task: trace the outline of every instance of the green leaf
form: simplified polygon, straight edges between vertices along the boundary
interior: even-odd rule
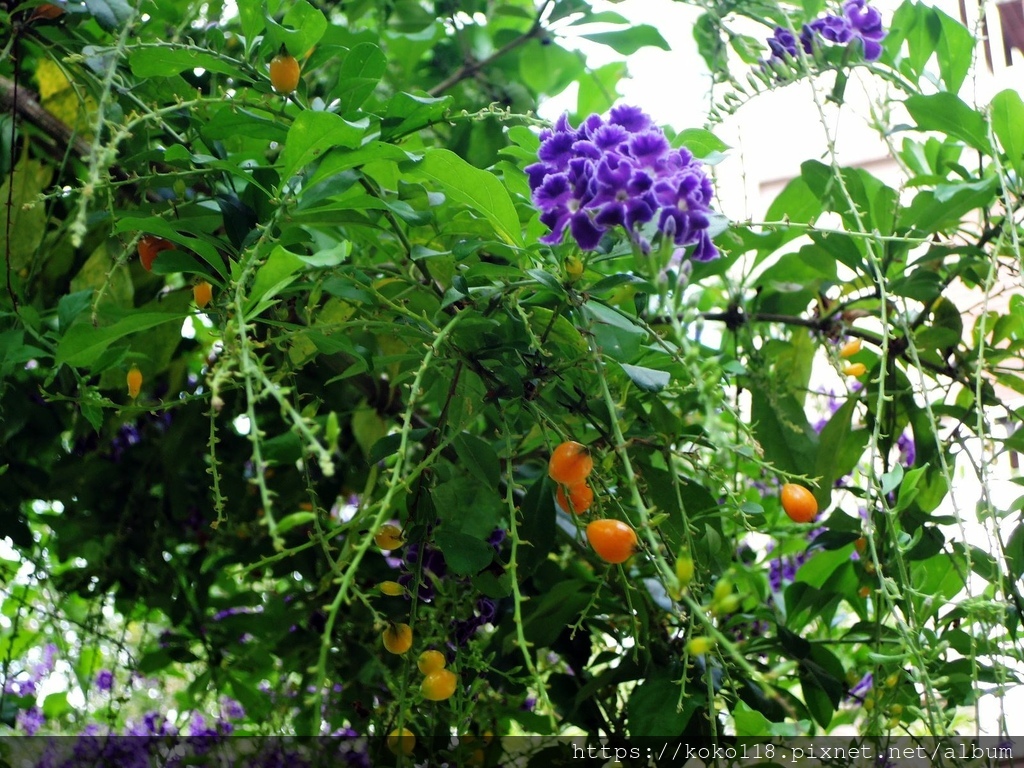
[[[288,515],[277,522],[276,529],[278,534],[282,534],[291,529],[313,522],[316,518],[316,513],[309,511],[300,511]]]
[[[604,113],[613,106],[617,97],[617,84],[627,75],[627,66],[625,62],[613,62],[596,69],[589,70],[579,81],[579,89],[577,97],[576,110],[577,115],[588,115],[596,113]]]
[[[58,330],[62,332],[67,331],[81,312],[88,308],[91,303],[94,291],[90,289],[64,295],[58,303]]]
[[[367,460],[369,464],[374,464],[381,461],[397,452],[401,445],[401,434],[395,433],[383,437],[374,443],[368,455]],[[415,443],[423,440],[432,430],[428,428],[423,428],[410,431],[409,436],[410,441]]]
[[[670,47],[661,34],[655,27],[648,25],[638,25],[625,29],[580,35],[582,37],[597,43],[608,46],[623,56],[630,56],[643,47],[654,47],[668,51]]]
[[[929,95],[915,95],[907,98],[903,103],[921,131],[937,131],[962,140],[970,146],[990,155],[992,151],[989,141],[984,117],[970,107],[955,95],[950,93],[937,93]]]
[[[680,696],[680,684],[673,682],[673,675],[667,670],[651,670],[646,680],[634,688],[629,697],[627,708],[630,737],[634,739],[669,737],[682,733],[686,728],[692,716],[706,701],[705,696],[688,689],[685,696]],[[677,702],[682,708],[677,710]]]
[[[297,273],[305,267],[305,262],[299,257],[286,250],[281,245],[276,245],[264,264],[258,270],[245,305],[245,316],[249,318],[257,316],[273,303],[271,299],[295,280]]]
[[[338,83],[330,94],[341,102],[342,112],[347,114],[359,108],[373,92],[387,68],[387,60],[380,48],[372,43],[363,42],[354,46],[343,60],[339,68]]]
[[[140,312],[129,315],[119,320],[112,325],[98,328],[87,322],[80,322],[72,326],[62,338],[58,346],[55,361],[56,366],[67,364],[74,367],[87,367],[93,364],[106,350],[112,343],[129,335],[172,321],[182,322],[183,316],[180,312]]]
[[[400,92],[391,96],[387,103],[387,108],[381,128],[381,139],[392,141],[415,132],[441,119],[447,112],[452,99],[448,97],[435,98],[408,93]]]
[[[525,604],[523,612],[523,630],[528,642],[540,647],[550,646],[568,625],[577,619],[588,602],[594,586],[580,579],[564,578],[541,595],[535,597]]]
[[[351,122],[335,114],[304,109],[295,120],[288,132],[282,157],[283,165],[281,179],[288,180],[297,172],[332,149],[338,147],[353,149],[359,147],[370,121],[366,118]]]
[[[974,37],[969,30],[958,21],[937,9],[932,10],[940,22],[941,32],[938,36],[936,47],[936,57],[941,77],[948,91],[954,94],[959,92],[969,71],[976,45]]]
[[[387,424],[375,409],[367,405],[362,405],[351,416],[351,427],[356,441],[369,459],[384,439],[388,431]],[[400,435],[396,434],[388,437],[400,439]]]
[[[821,199],[813,193],[805,179],[801,177],[796,177],[779,193],[770,205],[766,215],[767,221],[779,221],[785,218],[797,223],[812,223],[820,217],[823,211],[823,207]]]
[[[620,366],[634,384],[643,391],[650,392],[658,392],[664,389],[670,383],[670,374],[667,372],[643,367],[620,363]]]
[[[261,0],[237,0],[237,5],[241,27],[247,46],[251,47],[256,37],[265,28],[265,19],[263,9],[263,4]]]
[[[508,243],[522,245],[522,239],[518,215],[505,187],[493,174],[474,167],[448,149],[433,148],[427,150],[420,162],[408,167],[409,176],[429,181],[440,187],[451,200],[466,205],[484,216],[494,227],[499,236]]]
[[[819,448],[816,455],[815,474],[821,478],[819,487],[814,493],[820,509],[826,509],[831,502],[831,493],[836,479],[850,473],[858,462],[869,436],[869,430],[853,431],[851,427],[854,411],[858,403],[857,398],[848,398],[829,420],[819,435]]]
[[[451,480],[441,483],[432,489],[431,496],[442,524],[452,530],[461,532],[484,541],[502,522],[504,507],[496,485],[481,483],[475,476],[460,475]]]
[[[902,465],[896,464],[892,470],[883,474],[880,479],[881,483],[881,490],[883,494],[889,494],[899,486],[904,476],[904,469]]]
[[[764,452],[765,459],[785,471],[797,474],[804,474],[814,467],[819,438],[807,420],[805,413],[796,400],[789,393],[766,392],[764,388],[755,387],[752,396],[752,419],[754,423],[754,433]]]
[[[461,433],[453,441],[453,445],[463,467],[475,478],[482,483],[493,488],[498,488],[500,477],[500,463],[497,455],[489,443],[478,437],[467,433]]]
[[[763,736],[771,732],[771,723],[764,715],[750,707],[742,701],[737,701],[732,707],[731,712],[735,725],[737,737],[756,736]]]
[[[520,506],[522,521],[519,532],[521,543],[517,570],[521,579],[530,576],[546,558],[556,542],[556,510],[551,498],[555,488],[545,472],[530,486]]]
[[[132,7],[124,0],[85,0],[86,10],[95,18],[97,22],[104,30],[111,31],[118,29],[131,20],[134,15]]]
[[[600,352],[618,362],[633,361],[639,355],[640,347],[646,337],[646,331],[638,326],[630,319],[618,311],[596,301],[590,301],[585,304],[582,311],[587,318]]]
[[[1018,92],[1008,89],[996,94],[991,103],[990,108],[993,131],[1007,154],[1007,161],[1019,176],[1024,176],[1024,120],[1024,102]]]
[[[560,93],[583,76],[586,69],[585,60],[579,52],[569,51],[559,46],[542,44],[539,40],[533,39],[524,46],[518,60],[519,75],[525,85],[537,93],[552,96]]]
[[[454,529],[444,524],[437,528],[434,534],[434,542],[444,556],[446,564],[458,576],[469,576],[477,573],[487,567],[493,559],[494,551],[490,544],[478,538]]]
[[[328,23],[323,13],[305,0],[294,0],[283,19],[283,26],[272,19],[266,19],[267,36],[275,51],[283,43],[291,55],[301,57],[321,39],[328,27]]]
[[[573,323],[564,315],[560,314],[556,317],[553,311],[543,307],[531,307],[528,315],[530,328],[544,343],[546,349],[554,349],[567,363],[576,361],[588,355],[589,348],[585,339]]]
[[[137,48],[129,54],[129,65],[134,75],[141,78],[168,77],[198,68],[233,76],[242,80],[247,80],[243,72],[232,62],[211,53],[189,49],[169,47],[162,45],[155,47]]]
[[[673,146],[683,146],[691,152],[696,158],[704,158],[715,153],[723,152],[731,147],[708,130],[696,128],[682,130],[672,142]]]

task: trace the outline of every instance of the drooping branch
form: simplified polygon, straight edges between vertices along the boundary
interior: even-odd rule
[[[544,4],[538,13],[534,22],[529,30],[510,41],[483,59],[468,58],[458,70],[428,91],[430,96],[436,97],[444,93],[462,81],[472,77],[495,61],[540,35],[544,28],[542,21],[549,3]]]

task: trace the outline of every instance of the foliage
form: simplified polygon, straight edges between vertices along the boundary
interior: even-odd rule
[[[964,99],[975,40],[955,19],[909,0],[889,20],[878,61],[865,62],[858,40],[775,58],[742,24],[794,32],[823,8],[708,3],[693,35],[716,81],[709,122],[673,138],[709,165],[728,149],[714,134],[716,122],[772,89],[796,86],[839,105],[851,76],[889,87],[878,122],[907,181],[899,190],[832,155],[804,162],[759,222],[731,222],[714,236],[719,259],[698,261],[653,230],[649,245],[613,226],[586,252],[571,241],[549,245],[524,168],[537,161],[540,100],[579,82],[579,121],[613,106],[621,67],[592,70],[560,38],[575,29],[623,54],[664,42],[656,31],[575,0],[468,2],[239,0],[238,5],[71,0],[56,19],[27,3],[3,10],[5,118],[2,156],[6,285],[2,303],[0,536],[5,536],[0,718],[19,732],[77,733],[98,723],[114,732],[210,731],[195,713],[226,712],[211,733],[359,736],[359,760],[392,761],[385,734],[408,727],[417,737],[413,756],[500,762],[504,743],[483,735],[586,733],[615,740],[669,737],[699,746],[736,736],[820,735],[851,725],[861,734],[958,732],[984,690],[1016,684],[1024,554],[1019,501],[992,494],[992,460],[1021,446],[1019,437],[996,438],[992,420],[1019,421],[1005,394],[1023,392],[1024,301],[1014,294],[1001,312],[988,303],[1003,279],[1019,270],[1023,102],[1010,90],[979,106]],[[586,444],[594,460],[591,510],[579,516],[559,508],[547,458],[566,439]],[[607,565],[586,544],[589,519],[624,520],[639,534],[639,551],[623,565]],[[424,701],[416,658],[428,648],[443,652],[458,684],[450,700]],[[812,488],[823,515],[805,526],[787,519],[776,490],[788,481]],[[973,509],[952,504],[956,456],[969,457],[984,493]],[[271,88],[267,65],[283,49],[301,64],[299,88],[285,96]],[[400,623],[412,626],[412,651],[387,654],[380,637]],[[386,523],[401,527],[403,545],[383,552],[373,538]],[[164,238],[148,270],[135,257],[143,237]],[[192,285],[212,284],[213,301],[196,309]],[[982,298],[982,312],[967,314],[963,288]],[[133,366],[143,375],[137,398],[125,386]],[[847,359],[838,350],[849,337],[865,343]],[[867,370],[857,381],[838,372],[860,363]]]

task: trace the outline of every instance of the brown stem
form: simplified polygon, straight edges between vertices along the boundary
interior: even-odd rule
[[[450,76],[429,90],[428,94],[433,97],[437,97],[464,80],[471,77],[497,60],[539,35],[543,30],[542,19],[549,3],[544,3],[533,24],[529,30],[506,44],[487,57],[481,60],[467,59],[461,67]]]

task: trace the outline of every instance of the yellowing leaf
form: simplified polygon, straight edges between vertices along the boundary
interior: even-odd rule
[[[13,271],[18,272],[27,266],[36,253],[46,231],[46,213],[44,204],[37,199],[39,195],[49,183],[52,171],[41,163],[26,158],[18,162],[13,172],[0,187],[0,199],[6,202],[12,183],[10,215],[11,219],[10,236],[4,240],[9,243],[10,251],[4,255],[9,259]],[[6,231],[8,210],[4,204],[0,209],[0,232]]]
[[[42,106],[63,123],[82,132],[87,128],[87,116],[93,105],[92,100],[88,98],[83,102],[72,87],[70,82],[57,64],[47,58],[38,63],[36,74]]]

